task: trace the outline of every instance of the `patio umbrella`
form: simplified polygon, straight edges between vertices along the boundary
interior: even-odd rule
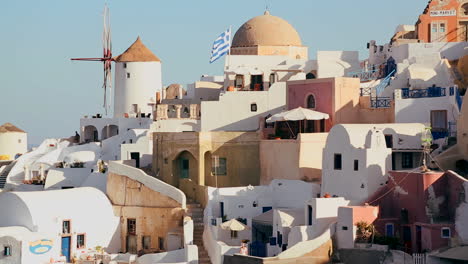
[[[242,231],[248,228],[247,226],[235,219],[232,219],[228,221],[223,223],[220,225],[222,229],[226,230],[237,231]]]
[[[329,119],[329,115],[328,114],[300,107],[295,109],[286,111],[276,114],[272,116],[266,120],[267,123],[271,123],[281,121],[291,121],[312,120],[316,120]]]

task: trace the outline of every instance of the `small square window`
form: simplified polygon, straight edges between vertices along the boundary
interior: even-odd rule
[[[443,227],[441,230],[441,237],[444,238],[451,238],[451,229],[448,227]]]
[[[227,159],[225,158],[213,158],[212,163],[212,174],[216,176],[225,175],[227,175]]]
[[[77,247],[78,249],[85,248],[85,234],[81,234],[77,235]]]
[[[346,231],[347,229],[348,231],[348,227],[346,226],[342,226],[342,230]]]
[[[9,246],[5,246],[4,249],[4,256],[11,256],[11,247]]]
[[[257,112],[257,105],[258,104],[255,103],[251,104],[251,112]]]
[[[359,160],[354,160],[354,171],[358,171],[359,169]]]
[[[334,169],[337,170],[341,170],[342,168],[342,155],[340,154],[334,154]]]
[[[130,78],[131,75],[129,74],[131,73],[127,73],[127,78]]]
[[[238,231],[231,230],[231,238],[238,238]]]

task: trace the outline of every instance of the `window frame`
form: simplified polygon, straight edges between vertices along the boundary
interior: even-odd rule
[[[76,245],[77,249],[82,249],[86,248],[86,233],[78,233],[76,237]],[[83,236],[83,244],[80,248],[79,243],[79,236]]]
[[[216,163],[214,158],[213,157],[212,166],[212,176],[226,176],[228,172],[227,167],[227,158],[225,157],[219,157],[218,160],[218,165],[217,167],[215,163]],[[221,160],[223,160],[224,171],[223,171],[218,168],[221,168]],[[215,170],[216,167],[216,172]]]
[[[390,226],[392,226],[392,233],[390,237],[394,237],[395,235],[395,227],[394,223],[386,223],[385,226],[385,236],[389,237],[388,236],[388,229],[386,229]]]
[[[441,238],[449,238],[453,237],[451,235],[451,228],[449,227],[442,227],[441,230]],[[444,231],[448,231],[448,236],[446,236],[444,235]]]
[[[245,76],[240,74],[236,74],[234,78],[234,87],[237,88],[244,88],[245,86]],[[238,77],[240,77],[241,83],[239,86],[238,82]]]
[[[62,234],[67,235],[71,234],[72,232],[72,226],[71,219],[64,219],[62,222]],[[64,225],[67,221],[68,223],[68,232],[63,232],[65,231],[65,227]]]
[[[126,224],[127,230],[127,235],[138,235],[136,234],[137,232],[137,223],[136,218],[127,218]],[[134,223],[134,227],[131,229],[129,228],[131,223],[129,222],[133,221]],[[132,231],[134,232],[131,232]]]
[[[431,110],[430,113],[430,117],[431,127],[432,131],[447,131],[448,121],[448,115],[447,110]],[[442,128],[438,127],[436,128],[433,126],[435,117],[434,119],[433,113],[444,113],[445,115],[445,120],[444,127]]]
[[[315,95],[311,93],[307,95],[305,105],[307,109],[316,109],[317,105],[316,99]],[[313,107],[309,107],[310,98],[313,98]]]
[[[334,153],[334,160],[333,158],[334,166],[333,165],[334,169],[335,170],[343,170],[343,158],[341,153]],[[337,166],[338,163],[337,162],[338,160],[337,159],[339,156],[339,166]]]
[[[12,256],[12,247],[10,245],[6,245],[5,247],[4,245],[3,256],[7,257]]]
[[[414,166],[414,153],[410,152],[402,152],[401,157],[401,167],[404,169],[412,169]],[[408,157],[412,157],[408,160],[412,161],[409,163],[411,163],[410,165],[406,165],[406,161],[405,156]]]
[[[258,111],[258,107],[256,103],[251,103],[250,108],[251,112],[257,112]]]

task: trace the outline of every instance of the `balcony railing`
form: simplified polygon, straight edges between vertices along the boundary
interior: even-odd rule
[[[408,88],[402,88],[402,99],[419,98],[425,98],[442,97],[446,96],[446,88],[438,87],[430,87],[426,89],[417,89],[411,90]]]
[[[391,107],[391,103],[392,99],[389,97],[377,97],[375,98],[371,98],[371,107],[374,108],[389,108]]]

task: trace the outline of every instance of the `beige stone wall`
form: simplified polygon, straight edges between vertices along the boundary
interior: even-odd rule
[[[158,249],[160,247],[158,238],[163,238],[166,243],[168,231],[179,233],[183,238],[182,223],[185,212],[178,202],[148,188],[139,182],[123,176],[112,173],[108,173],[107,194],[113,205],[115,215],[120,216],[121,230],[121,250],[126,253],[127,219],[136,219],[137,251],[143,248],[142,242],[143,236],[151,236],[151,248]],[[167,250],[167,244],[162,246]]]
[[[364,123],[394,123],[395,118],[394,109],[394,103],[392,102],[390,108],[381,108],[377,109],[371,108],[369,97],[360,97],[360,82],[358,78],[335,78],[333,99],[334,98],[333,104],[334,114],[332,117],[334,124],[344,124],[357,123],[355,124]]]
[[[328,133],[306,133],[300,135],[297,140],[262,140],[260,144],[260,154],[261,174],[260,185],[268,185],[274,179],[302,180],[309,182],[321,182],[323,149],[325,145]]]
[[[231,49],[231,55],[259,55],[268,56],[272,55],[281,56],[288,56],[293,59],[308,59],[308,48],[301,46],[256,46],[252,47],[235,47]]]
[[[180,188],[182,182],[187,180],[180,180],[180,164],[177,160],[181,157],[189,159],[189,178],[194,184],[203,186],[234,187],[252,185],[258,185],[260,181],[259,138],[259,134],[255,132],[186,132],[182,133],[154,133],[153,166],[154,173],[160,179],[168,183]],[[215,155],[227,159],[227,174],[215,177],[211,172],[211,158]],[[194,192],[186,193],[188,197],[193,198]]]

